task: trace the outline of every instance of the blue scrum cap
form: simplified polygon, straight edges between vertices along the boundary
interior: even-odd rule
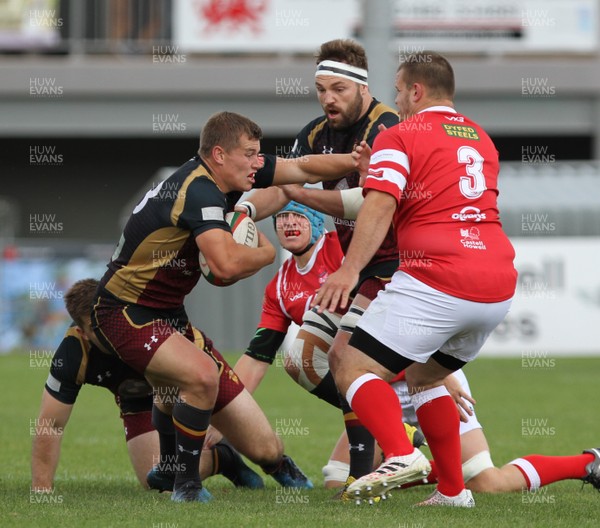
[[[311,244],[314,244],[324,232],[324,227],[325,219],[323,214],[306,206],[294,201],[290,201],[288,204],[273,216],[274,222],[277,215],[284,213],[293,213],[301,215],[305,217],[309,220],[311,227]]]

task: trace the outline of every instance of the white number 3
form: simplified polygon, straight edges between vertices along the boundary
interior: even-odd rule
[[[466,165],[466,170],[467,176],[461,176],[459,183],[460,192],[467,198],[471,199],[475,199],[480,197],[486,189],[485,177],[482,170],[484,159],[475,148],[467,146],[461,146],[457,152],[458,162]]]

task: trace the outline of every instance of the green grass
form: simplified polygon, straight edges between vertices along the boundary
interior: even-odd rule
[[[168,495],[142,491],[137,483],[127,456],[121,425],[113,399],[106,390],[84,386],[66,431],[52,502],[34,503],[30,495],[30,421],[37,417],[40,394],[48,371],[30,367],[27,355],[0,356],[3,395],[0,460],[0,526],[67,526],[177,528],[189,526],[232,527],[359,527],[398,528],[466,527],[599,526],[600,494],[588,485],[582,489],[579,480],[553,484],[536,495],[518,492],[504,495],[476,495],[477,506],[474,510],[410,509],[411,505],[425,497],[430,489],[416,488],[394,493],[391,501],[372,507],[330,502],[331,493],[322,488],[321,470],[342,427],[340,414],[293,384],[281,368],[273,367],[255,396],[274,425],[293,426],[297,435],[284,437],[287,451],[315,482],[316,490],[284,494],[272,479],[265,479],[267,489],[260,491],[239,491],[219,476],[205,483],[216,499],[210,505],[171,503]],[[600,445],[600,428],[597,405],[600,359],[575,359],[557,358],[546,368],[523,368],[520,359],[479,359],[467,368],[480,419],[485,429],[496,465],[501,465],[517,457],[532,453],[565,455],[580,453],[583,449]],[[544,429],[533,435],[523,434],[522,420],[545,420]]]

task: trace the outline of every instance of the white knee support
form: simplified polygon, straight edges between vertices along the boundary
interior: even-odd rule
[[[358,322],[365,310],[365,309],[352,303],[347,312],[342,317],[339,324],[341,330],[351,333],[355,329]]]
[[[324,483],[335,481],[340,482],[346,482],[349,474],[349,464],[334,460],[330,459],[327,465],[322,468],[322,472],[324,477]]]
[[[340,316],[325,311],[321,314],[311,310],[305,313],[303,317],[303,323],[290,349],[284,351],[284,363],[286,370],[295,381],[308,391],[313,391],[329,371],[329,366],[327,354],[340,324]]]
[[[483,471],[494,467],[491,457],[490,452],[486,450],[477,454],[467,461],[462,465],[463,479],[465,483],[479,474]]]

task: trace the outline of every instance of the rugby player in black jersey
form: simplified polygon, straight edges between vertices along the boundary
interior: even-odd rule
[[[400,123],[397,111],[380,102],[371,95],[368,85],[368,63],[365,49],[358,43],[349,39],[337,39],[322,44],[316,56],[315,82],[318,100],[324,113],[309,122],[297,135],[291,155],[349,153],[359,144],[372,145],[381,125],[389,129]],[[290,199],[332,216],[343,251],[347,251],[353,234],[356,215],[362,199],[359,170],[353,169],[339,178],[323,182],[323,190],[295,185],[255,192],[239,206],[247,205],[258,220],[272,214],[285,205]],[[389,280],[398,266],[398,252],[394,232],[390,227],[380,248],[363,270],[353,296],[352,304],[342,319],[338,332],[332,326],[327,313],[307,312],[301,331],[312,334],[315,327],[328,329],[333,343],[327,355],[331,370],[311,392],[333,404],[338,397],[333,377],[338,360],[337,354],[348,341],[359,318],[371,301]],[[347,433],[350,439],[350,481],[371,472],[373,463],[374,441],[367,429],[362,426],[344,399],[340,397]],[[259,362],[244,354],[234,368],[243,381],[253,370],[259,368]],[[336,481],[337,476],[329,473],[337,471],[331,463],[324,468],[326,480]],[[314,370],[310,363],[302,367],[306,372]],[[264,335],[265,342],[270,336]]]
[[[116,354],[128,365],[145,376],[156,391],[163,392],[174,387],[178,389],[179,400],[167,404],[155,401],[153,409],[153,422],[161,439],[175,431],[177,455],[173,500],[207,502],[212,496],[203,488],[198,469],[200,455],[219,389],[219,375],[227,365],[216,353],[202,333],[190,324],[183,304],[184,299],[200,278],[198,251],[202,252],[213,274],[219,279],[238,280],[252,275],[275,259],[275,250],[266,237],[260,232],[258,248],[251,248],[235,243],[224,215],[233,208],[242,193],[256,187],[313,181],[336,177],[356,167],[356,160],[350,155],[326,156],[309,156],[295,160],[278,160],[271,156],[260,156],[261,129],[254,123],[240,114],[221,112],[209,118],[202,131],[199,154],[180,167],[172,176],[148,192],[133,211],[101,283],[91,316],[92,328],[105,351]],[[260,437],[249,439],[242,428],[237,433],[239,442],[257,443],[270,452],[269,461],[261,464],[267,474],[280,475],[279,482],[284,485],[312,487],[311,483],[283,453],[283,447],[256,403],[245,390],[238,395],[232,394],[232,403],[237,404],[236,420],[240,423],[262,421]],[[198,355],[198,347],[206,353]]]

